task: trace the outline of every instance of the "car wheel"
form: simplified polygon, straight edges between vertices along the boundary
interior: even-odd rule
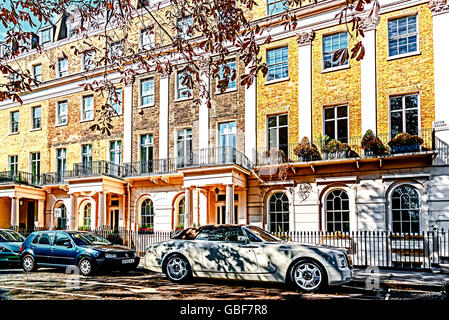
[[[93,266],[92,262],[89,258],[85,257],[83,259],[82,257],[78,264],[79,270],[82,275],[87,276],[91,275],[93,272]]]
[[[327,277],[325,272],[321,266],[317,263],[311,260],[300,260],[293,265],[290,272],[290,279],[297,289],[303,292],[314,292],[319,290],[326,286]]]
[[[37,270],[35,260],[32,255],[26,255],[22,260],[22,266],[25,272],[31,272]]]
[[[166,275],[171,281],[176,282],[187,282],[191,277],[191,271],[190,266],[188,262],[185,258],[181,256],[176,254],[169,257],[166,261],[164,271]]]

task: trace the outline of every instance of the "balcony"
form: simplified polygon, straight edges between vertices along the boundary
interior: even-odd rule
[[[149,175],[153,175],[173,173],[177,172],[176,159],[174,158],[170,158],[168,159],[160,159],[152,160],[145,162],[137,162],[125,163],[123,167],[124,167],[124,175],[127,177],[144,176]]]
[[[71,172],[67,171],[64,171],[62,172],[54,172],[46,173],[42,174],[42,185],[56,185],[63,184],[64,182],[65,177]]]
[[[178,169],[191,168],[206,167],[228,165],[237,165],[245,169],[250,170],[253,166],[253,165],[246,156],[235,148],[231,146],[226,146],[222,147],[217,147],[194,150],[190,152],[187,156],[183,157],[178,157],[176,165]]]
[[[107,176],[120,179],[124,179],[124,166],[120,165],[108,161],[100,160],[98,161],[94,161],[87,163],[74,163],[72,171],[66,171],[66,178],[77,178],[99,176]]]
[[[41,183],[41,177],[40,175],[36,175],[28,172],[16,171],[18,172],[10,171],[2,171],[4,172],[0,172],[0,184],[4,184],[3,183],[7,184],[11,183],[28,185],[33,186],[39,186]]]
[[[435,143],[435,137],[432,129],[419,130],[418,136],[411,136],[397,135],[394,140],[391,133],[382,133],[375,135],[370,135],[351,137],[344,141],[332,140],[324,138],[318,139],[314,139],[312,144],[307,141],[286,145],[280,146],[279,149],[273,148],[259,148],[257,151],[257,166],[263,166],[287,163],[298,163],[336,161],[346,159],[380,158],[431,153],[442,153],[447,154],[449,148],[443,148],[441,144]]]

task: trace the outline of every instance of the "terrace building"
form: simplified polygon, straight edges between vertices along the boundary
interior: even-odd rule
[[[237,79],[222,94],[206,71],[200,76],[212,89],[212,107],[208,108],[204,100],[198,98],[198,83],[193,86],[192,97],[186,96],[181,78],[186,62],[178,58],[174,71],[167,74],[143,73],[130,84],[120,85],[111,135],[89,130],[106,98],[82,88],[86,74],[92,80],[101,78],[104,69],[89,67],[90,55],[81,57],[68,54],[75,40],[68,36],[77,17],[63,18],[61,27],[43,29],[39,38],[48,54],[44,55],[31,48],[11,61],[11,65],[27,66],[42,83],[35,91],[22,94],[23,105],[5,100],[0,105],[0,184],[0,227],[87,228],[109,227],[136,230],[147,227],[162,231],[199,224],[246,223],[258,225],[272,231],[328,231],[383,230],[397,232],[420,232],[436,227],[449,228],[449,112],[447,108],[449,75],[448,47],[445,33],[449,28],[449,2],[445,0],[380,1],[379,19],[363,19],[365,56],[362,60],[333,61],[333,52],[355,44],[345,27],[334,18],[346,1],[323,0],[294,9],[299,19],[296,30],[286,31],[282,25],[283,2],[259,0],[259,5],[250,13],[253,20],[271,27],[258,41],[263,46],[260,55],[269,68],[266,78],[261,75],[250,88],[243,87]],[[422,142],[389,148],[387,153],[362,148],[363,137],[368,129],[385,146],[400,133],[418,136]],[[137,28],[131,36],[136,46],[168,41],[162,33],[155,32],[153,37],[144,37],[145,31]],[[237,50],[232,48],[227,65],[239,75],[246,71]],[[321,151],[313,156],[300,153],[300,143],[305,136]],[[149,10],[169,10],[169,1],[162,1],[159,7],[149,6]],[[109,78],[119,84],[120,75],[112,72]],[[3,45],[0,54],[7,54],[8,48]],[[269,33],[273,42],[264,44]],[[99,36],[92,31],[93,42]]]

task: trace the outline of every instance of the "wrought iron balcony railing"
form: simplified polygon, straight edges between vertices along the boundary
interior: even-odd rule
[[[226,165],[234,164],[242,167],[246,169],[251,169],[253,165],[245,155],[234,147],[230,146],[225,146],[221,147],[217,147],[200,149],[191,151],[185,156],[177,158],[177,168],[207,167],[211,166]]]
[[[123,165],[124,169],[124,175],[128,177],[136,176],[155,175],[160,174],[173,173],[177,171],[176,158],[170,158],[168,159],[158,159],[147,161],[136,162],[126,163]]]
[[[70,171],[63,171],[61,172],[56,172],[44,173],[42,176],[42,185],[56,185],[64,183],[64,180],[67,175],[70,175]]]
[[[256,155],[257,166],[270,165],[291,162],[307,162],[321,160],[331,160],[348,158],[377,157],[384,157],[393,155],[435,150],[440,152],[447,151],[435,145],[435,137],[432,129],[423,129],[418,131],[418,136],[423,140],[423,144],[408,144],[389,146],[388,144],[392,139],[392,133],[380,133],[374,136],[377,145],[381,144],[384,148],[377,148],[370,149],[362,147],[363,136],[348,137],[340,140],[341,144],[335,145],[331,149],[329,143],[331,139],[319,139],[315,138],[312,142],[317,148],[313,155],[311,152],[303,154],[300,143],[296,143],[285,145],[281,145],[277,148],[258,148]]]
[[[16,171],[18,172],[10,171],[2,171],[4,172],[0,172],[0,183],[14,183],[30,185],[35,186],[39,186],[41,183],[41,179],[42,179],[41,175],[36,175],[28,172]]]
[[[121,179],[124,177],[124,166],[120,165],[108,161],[100,160],[98,161],[94,161],[86,163],[75,163],[73,166],[73,170],[68,172],[67,172],[66,178],[80,177],[99,176],[103,175]]]

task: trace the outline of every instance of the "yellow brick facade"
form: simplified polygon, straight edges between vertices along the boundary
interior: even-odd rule
[[[269,83],[263,75],[259,75],[257,81],[257,148],[267,148],[267,118],[269,115],[282,114],[288,114],[289,136],[289,144],[299,142],[298,131],[298,103],[298,46],[295,36],[290,38],[270,43],[269,45],[261,46],[260,55],[262,59],[262,63],[266,63],[266,52],[270,49],[288,46],[288,72],[289,76],[288,80]]]
[[[377,66],[377,130],[381,133],[385,133],[389,131],[389,100],[390,96],[410,93],[418,93],[420,98],[421,118],[421,129],[427,129],[432,128],[432,122],[435,116],[434,88],[433,41],[432,14],[427,4],[420,6],[412,7],[402,10],[381,15],[376,34],[377,56],[376,62]],[[388,19],[418,14],[419,48],[420,53],[412,56],[395,59],[388,59]]]

